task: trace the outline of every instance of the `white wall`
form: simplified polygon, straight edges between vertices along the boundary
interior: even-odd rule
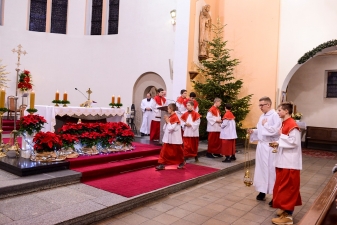
[[[337,98],[325,98],[326,72],[328,70],[333,70],[337,71],[337,55],[332,56],[319,56],[314,58],[301,67],[299,69],[290,80],[287,92],[287,100],[293,101],[296,105],[297,111],[303,114],[302,120],[309,126],[330,127],[337,128],[337,119],[336,115],[337,107]]]
[[[298,59],[310,50],[327,41],[337,38],[337,29],[335,29],[337,18],[337,1],[333,0],[281,0],[280,21],[279,51],[278,76],[278,88],[285,91],[288,80],[292,77],[287,77],[292,68],[297,64]]]
[[[11,0],[6,2],[4,13],[4,26],[0,26],[0,57],[7,66],[7,70],[11,72],[8,76],[11,80],[10,87],[7,91],[8,94],[15,94],[15,71],[17,56],[10,51],[19,44],[29,53],[21,58],[21,69],[30,70],[33,76],[34,88],[36,95],[36,104],[51,104],[56,90],[68,92],[68,98],[72,105],[78,105],[86,99],[73,89],[76,87],[84,92],[90,87],[93,92],[90,98],[98,102],[98,106],[108,106],[112,95],[121,95],[123,106],[130,106],[132,102],[132,94],[134,83],[141,74],[151,71],[156,73],[163,77],[168,89],[168,97],[172,96],[172,83],[169,70],[168,59],[174,59],[174,43],[180,40],[175,39],[175,30],[171,23],[170,11],[177,7],[177,0],[164,1],[152,0],[120,0],[119,35],[94,36],[84,35],[86,6],[86,0],[69,0],[67,35],[33,32],[27,30],[29,0]]]

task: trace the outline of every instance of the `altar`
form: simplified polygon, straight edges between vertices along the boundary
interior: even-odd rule
[[[43,105],[35,105],[35,108],[38,110],[36,114],[44,117],[47,121],[42,131],[46,132],[48,131],[55,132],[55,126],[57,121],[56,118],[61,117],[67,116],[77,118],[77,119],[94,120],[106,119],[107,122],[126,122],[125,113],[125,109],[121,108],[94,107],[90,108],[82,107],[69,106],[65,107],[59,107]]]

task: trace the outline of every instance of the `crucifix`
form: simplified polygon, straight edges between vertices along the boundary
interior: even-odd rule
[[[17,51],[15,48],[13,49],[12,50],[13,53],[17,53],[18,55],[18,60],[16,64],[17,66],[16,70],[17,72],[16,87],[16,97],[17,95],[18,86],[19,74],[19,70],[20,72],[19,66],[21,65],[20,62],[21,54],[26,55],[24,54],[29,54],[24,50],[25,51],[20,50],[22,49],[22,47],[20,43],[17,47],[18,47]]]
[[[90,100],[90,95],[92,92],[90,89],[90,88],[86,91],[88,94],[88,100]]]

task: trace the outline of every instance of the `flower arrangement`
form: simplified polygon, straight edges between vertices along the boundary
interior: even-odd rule
[[[45,123],[47,123],[47,122],[43,116],[35,115],[25,115],[27,116],[23,116],[20,121],[20,130],[19,128],[20,133],[22,133],[26,132],[30,135],[31,135],[36,132],[40,132],[42,128],[43,128]]]
[[[50,152],[56,150],[58,150],[62,148],[62,141],[59,135],[56,134],[51,132],[38,132],[35,136],[33,140],[34,144],[34,148],[37,152],[41,152],[45,151],[46,152]]]
[[[298,112],[297,113],[293,114],[295,113],[292,114],[292,118],[296,120],[301,120],[301,119],[303,115],[304,114],[302,114]]]
[[[32,78],[30,71],[26,70],[25,70],[19,74],[19,78],[18,87],[16,87],[22,91],[27,91],[32,89],[32,85],[33,87],[31,76]]]

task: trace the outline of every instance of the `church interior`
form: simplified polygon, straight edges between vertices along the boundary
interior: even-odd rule
[[[0,224],[114,224],[119,225],[150,224],[202,224],[206,225],[227,224],[281,224],[273,220],[278,214],[278,207],[273,207],[273,194],[268,192],[262,202],[255,198],[258,192],[253,181],[258,172],[256,168],[260,141],[249,142],[249,129],[258,129],[262,108],[261,99],[268,96],[270,100],[270,110],[278,112],[280,104],[292,102],[292,117],[300,133],[300,144],[303,168],[300,172],[300,192],[303,202],[292,211],[291,224],[336,224],[337,218],[337,126],[337,118],[334,113],[337,101],[337,31],[334,27],[337,20],[337,2],[333,0],[272,0],[122,0],[0,0]],[[204,63],[214,60],[215,24],[223,26],[220,38],[231,58],[238,61],[229,74],[243,83],[236,98],[250,96],[246,113],[239,124],[248,135],[238,136],[234,160],[230,163],[224,163],[222,156],[209,157],[209,139],[199,138],[195,158],[185,158],[183,169],[169,164],[161,171],[155,170],[166,143],[164,137],[169,119],[164,121],[172,103],[179,108],[179,98],[184,92],[195,93],[200,115],[206,122],[207,113],[203,101],[214,102],[197,92],[196,83],[206,83],[208,78],[204,74]],[[152,123],[157,117],[160,136],[155,138],[151,136]],[[147,113],[152,116],[144,132],[143,127]],[[225,104],[223,100],[219,116],[225,116]],[[155,103],[158,94],[167,102]],[[223,93],[219,98],[226,98],[227,93]],[[150,104],[143,108],[143,102]]]

